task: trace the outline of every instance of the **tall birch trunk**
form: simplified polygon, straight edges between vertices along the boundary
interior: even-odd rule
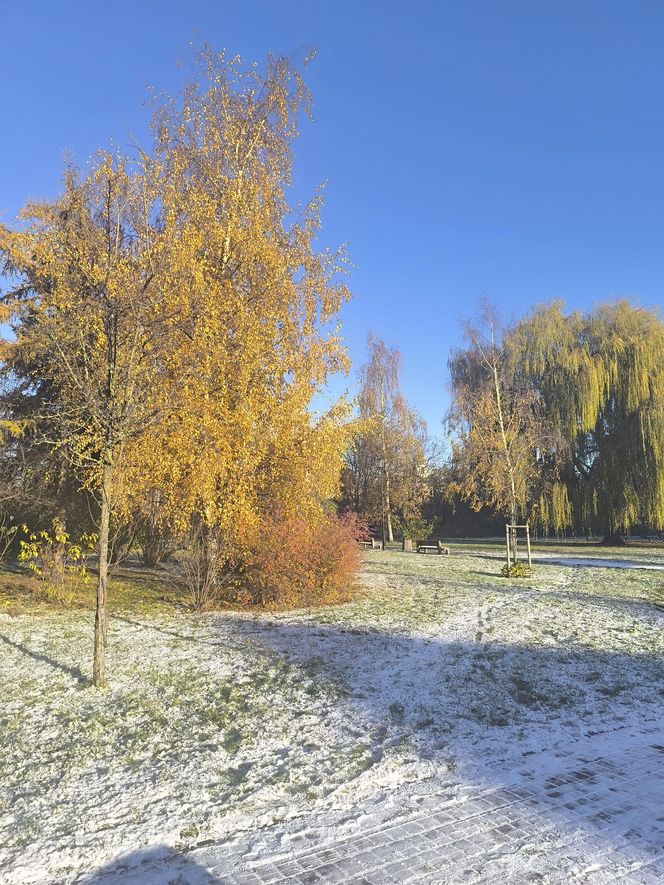
[[[106,686],[105,663],[108,618],[107,613],[107,598],[109,535],[112,485],[112,466],[105,462],[102,471],[101,498],[101,507],[98,548],[99,552],[97,593],[94,634],[93,683],[97,688]]]
[[[514,469],[509,448],[505,427],[502,403],[502,399],[497,365],[494,360],[491,366],[501,438],[505,457],[505,461],[510,485],[510,516],[512,525],[516,525],[517,515],[517,505],[516,486],[514,474]],[[515,529],[512,535],[512,554],[513,562],[517,563],[517,533]]]
[[[385,502],[386,516],[387,538],[388,542],[393,542],[394,538],[391,515],[390,490],[390,476],[389,471],[386,467],[385,472]]]
[[[384,492],[384,500],[387,535],[387,539],[390,543],[394,541],[391,513],[391,503],[390,496],[391,492],[390,485],[390,473],[388,465],[387,454],[386,432],[385,427],[386,420],[385,415],[385,405],[382,382],[380,390],[381,422],[381,442],[383,466]]]

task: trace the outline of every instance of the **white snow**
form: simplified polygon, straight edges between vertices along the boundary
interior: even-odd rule
[[[514,584],[498,577],[501,557],[464,552],[447,558],[374,551],[366,555],[361,591],[353,603],[319,610],[285,613],[148,616],[129,613],[111,622],[110,689],[101,692],[88,687],[92,626],[90,614],[73,611],[0,616],[0,883],[79,882],[92,870],[123,869],[121,881],[131,882],[147,857],[157,873],[160,857],[177,869],[176,855],[209,842],[243,845],[249,852],[268,847],[275,824],[283,823],[278,848],[286,857],[310,829],[323,839],[354,832],[401,815],[405,797],[427,785],[460,802],[471,786],[509,784],[515,772],[544,773],[591,739],[614,751],[625,737],[661,722],[664,693],[664,595],[655,571],[604,572],[596,568],[571,568],[549,561],[536,567],[534,577]]]
[[[664,561],[661,557],[656,560],[607,558],[600,556],[586,557],[576,556],[559,556],[553,553],[542,553],[532,557],[533,563],[545,563],[570,567],[629,569],[639,569],[660,571],[664,570]]]

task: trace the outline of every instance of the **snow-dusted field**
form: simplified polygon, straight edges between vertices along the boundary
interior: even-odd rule
[[[111,689],[100,692],[88,687],[92,626],[89,612],[37,611],[0,617],[0,882],[108,882],[211,881],[204,869],[215,858],[289,860],[305,845],[321,847],[394,825],[427,800],[460,812],[473,790],[501,791],[523,776],[535,781],[592,753],[614,758],[635,741],[655,743],[664,708],[664,584],[658,571],[539,564],[533,578],[510,583],[497,576],[502,562],[498,553],[457,551],[451,557],[368,552],[360,592],[353,603],[315,611],[253,615],[123,614],[111,621],[109,662]],[[553,799],[537,812],[559,835],[566,828],[591,839],[592,823]],[[614,869],[626,875],[642,867],[641,844],[615,832]],[[649,797],[634,828],[650,847],[659,833]],[[528,866],[518,851],[505,868],[515,875]],[[658,558],[632,551],[607,557],[652,562]],[[542,869],[540,881],[554,881],[555,853],[551,848],[551,870]],[[446,881],[443,858],[427,880]],[[646,781],[657,792],[657,770]],[[538,845],[543,865],[547,846]],[[391,881],[387,874],[368,881]]]

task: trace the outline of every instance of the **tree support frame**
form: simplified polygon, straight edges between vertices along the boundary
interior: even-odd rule
[[[532,567],[531,553],[530,534],[529,523],[524,524],[506,524],[506,557],[508,569],[518,561],[518,529],[525,530],[525,536],[527,548],[527,558],[528,566]]]

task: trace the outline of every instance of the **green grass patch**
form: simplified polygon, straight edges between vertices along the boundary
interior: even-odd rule
[[[94,610],[96,603],[96,573],[91,568],[87,582],[79,577],[68,582],[68,597],[66,602],[49,595],[37,579],[25,570],[6,567],[0,567],[0,613],[16,616],[23,614],[63,610]],[[119,568],[109,581],[108,600],[109,612],[131,612],[137,614],[153,614],[166,613],[182,607],[179,595],[164,576],[153,570],[136,568]]]

